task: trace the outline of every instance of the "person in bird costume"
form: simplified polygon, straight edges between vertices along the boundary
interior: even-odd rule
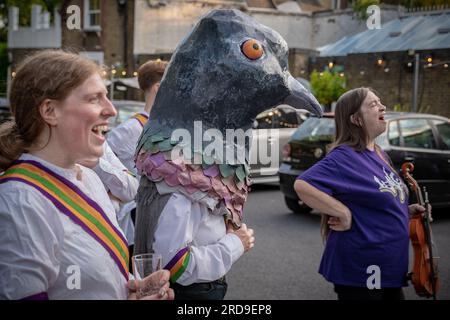
[[[253,230],[247,228],[242,221],[243,206],[246,201],[249,189],[249,140],[228,139],[229,132],[245,132],[250,129],[254,120],[259,113],[282,103],[307,110],[319,116],[323,113],[320,104],[288,71],[288,48],[284,39],[276,32],[237,10],[220,9],[211,11],[200,19],[191,31],[178,46],[167,68],[148,121],[137,144],[136,155],[136,167],[142,175],[137,196],[137,212],[135,238],[135,253],[157,252],[162,254],[163,264],[171,273],[171,287],[175,290],[175,299],[223,299],[227,289],[225,275],[239,258],[254,245]],[[211,141],[220,147],[210,151]],[[186,134],[195,138],[193,142],[186,138]]]

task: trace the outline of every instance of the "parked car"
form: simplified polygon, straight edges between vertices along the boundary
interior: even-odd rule
[[[450,206],[450,120],[444,117],[428,114],[388,112],[385,117],[387,124],[387,131],[379,136],[376,141],[392,160],[395,168],[400,171],[401,165],[408,161],[413,163],[415,168],[412,174],[419,184],[426,187],[430,202],[434,208]],[[284,158],[279,170],[280,188],[285,197],[285,201],[289,209],[294,212],[310,212],[310,208],[300,201],[293,187],[296,178],[303,172],[325,156],[333,140],[335,131],[334,114],[328,113],[321,118],[310,117],[295,131],[290,140],[283,148]],[[414,197],[410,197],[410,201],[416,201]]]
[[[145,103],[140,101],[124,100],[113,100],[112,103],[116,109],[117,113],[117,116],[109,118],[109,124],[110,128],[114,128],[129,118],[133,115],[144,110]]]
[[[282,157],[282,146],[287,143],[291,135],[297,128],[309,115],[308,111],[296,109],[287,105],[280,105],[258,115],[253,126],[252,137],[252,146],[250,150],[250,177],[253,184],[275,183],[279,183],[278,172]],[[277,143],[276,149],[277,155],[271,155],[271,146]]]

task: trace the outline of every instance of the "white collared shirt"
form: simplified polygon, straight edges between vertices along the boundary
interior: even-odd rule
[[[109,132],[107,138],[108,143],[112,150],[117,156],[127,169],[136,174],[137,172],[135,165],[134,157],[138,140],[143,130],[142,126],[138,120],[134,118],[130,118]],[[143,111],[139,113],[148,117],[148,113]]]
[[[105,187],[115,197],[124,203],[134,200],[136,195],[139,183],[137,178],[132,174],[128,170],[113,152],[106,141],[104,144],[104,153],[99,159],[99,163],[93,169],[95,173],[99,176]]]
[[[161,253],[163,258],[163,265],[165,265],[182,249],[189,246],[191,255],[186,269],[176,282],[182,285],[189,285],[193,283],[214,281],[224,276],[235,262],[241,257],[244,252],[243,244],[237,235],[226,232],[226,228],[223,216],[212,214],[205,204],[193,201],[181,193],[173,193],[164,208],[159,218],[157,228],[154,237],[153,250],[157,253]]]
[[[128,294],[127,283],[119,268],[104,247],[78,225],[56,208],[54,204],[33,187],[18,181],[9,181],[0,185],[0,299],[20,299],[44,292],[48,294],[49,299],[126,299]],[[19,160],[32,160],[36,161],[72,182],[101,207],[114,226],[119,229],[113,206],[98,176],[90,169],[80,166],[82,173],[81,181],[77,180],[75,170],[61,168],[29,154],[23,154]]]
[[[93,168],[103,183],[105,187],[116,199],[112,198],[111,200],[114,206],[119,225],[124,232],[129,245],[134,244],[134,225],[129,212],[136,206],[134,200],[139,185],[139,181],[121,162],[111,149],[106,141],[104,144],[104,153],[100,159],[98,165]],[[121,202],[117,201],[118,198]]]

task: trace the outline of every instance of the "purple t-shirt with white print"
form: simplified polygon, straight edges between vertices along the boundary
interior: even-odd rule
[[[335,284],[362,287],[366,287],[367,283],[374,284],[374,270],[379,270],[381,287],[401,287],[406,285],[406,277],[408,270],[409,238],[408,191],[398,175],[377,155],[376,151],[365,150],[361,153],[346,145],[341,145],[333,150],[323,159],[298,177],[346,205],[352,212],[352,229],[342,232],[330,231],[320,265],[319,272],[330,282]]]

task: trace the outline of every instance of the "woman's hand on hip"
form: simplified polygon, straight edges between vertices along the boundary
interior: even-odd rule
[[[330,229],[336,231],[346,231],[350,229],[351,227],[352,221],[352,217],[351,213],[347,213],[341,217],[337,217],[331,216],[329,217],[327,222],[329,226]]]

